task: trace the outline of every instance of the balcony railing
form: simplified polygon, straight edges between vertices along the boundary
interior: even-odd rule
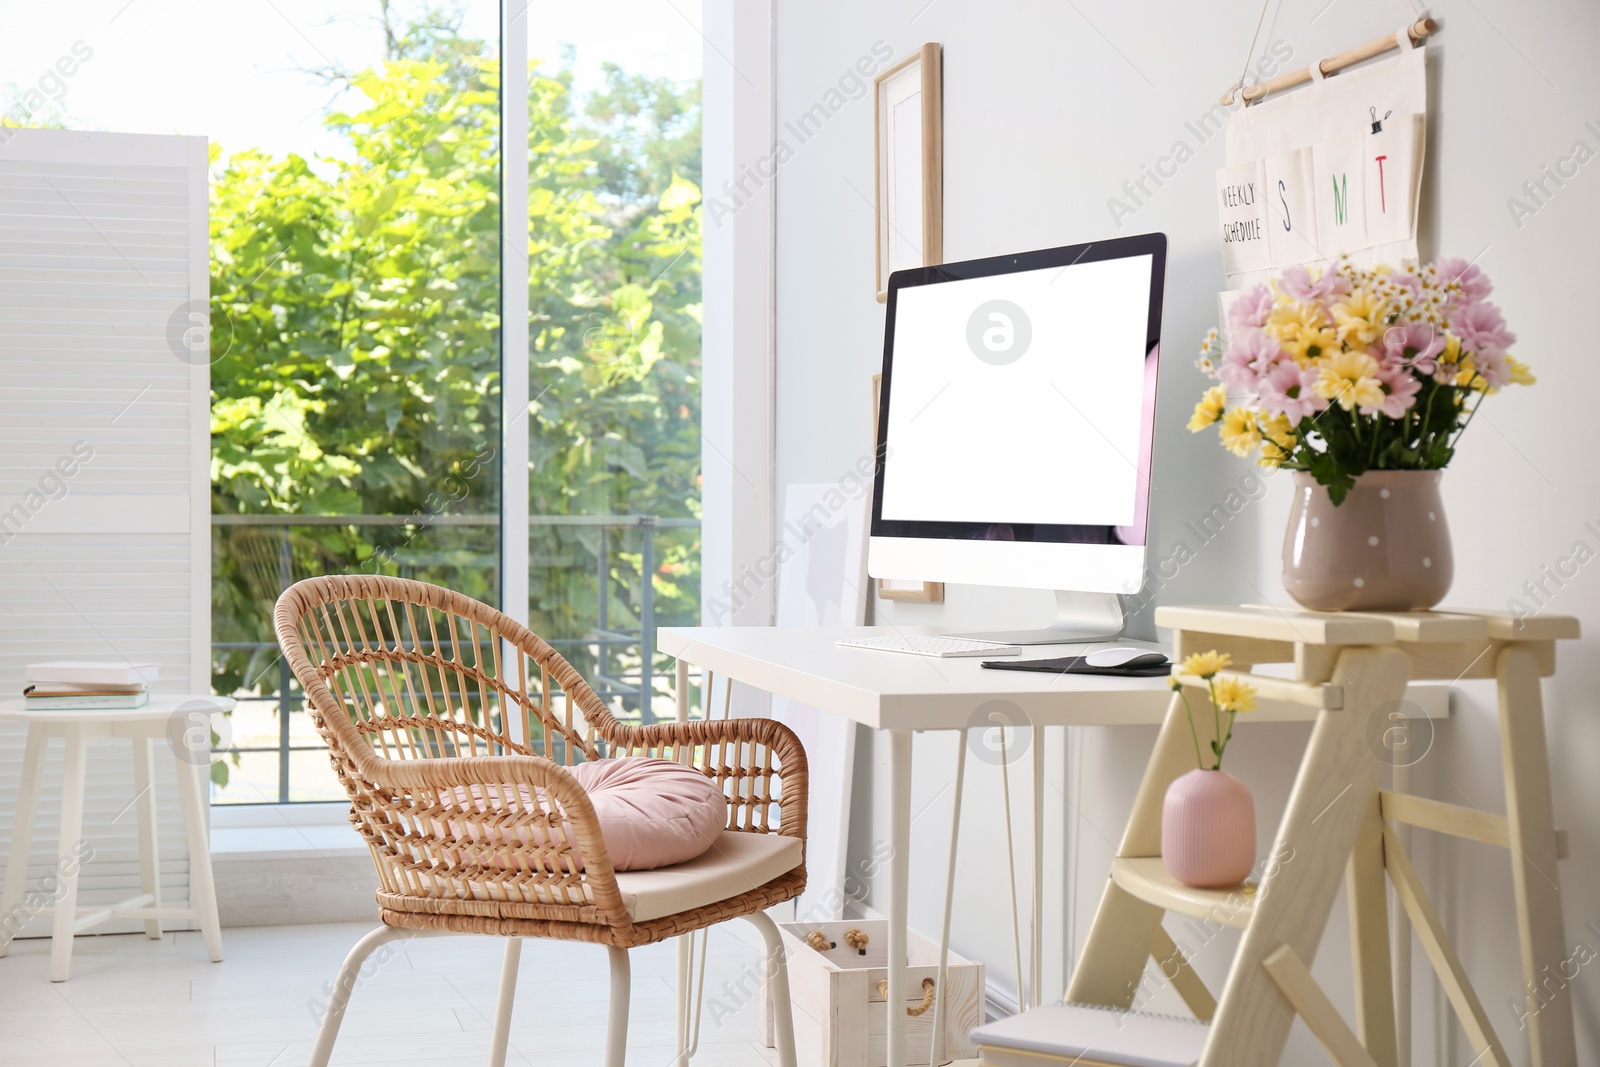
[[[383,559],[378,571],[458,586],[450,572],[482,581],[485,573],[499,576],[498,538],[485,537],[475,550],[471,539],[442,551],[423,543],[422,531],[461,528],[496,529],[501,525],[499,515],[424,514],[405,515],[212,515],[216,559],[228,557],[232,585],[246,590],[248,610],[270,616],[271,602],[293,582],[317,573],[374,572],[373,558]],[[656,700],[670,707],[676,693],[656,691],[658,684],[675,685],[670,674],[658,675],[652,654],[659,613],[654,582],[659,556],[658,538],[668,531],[698,529],[698,518],[626,515],[543,515],[529,517],[530,538],[541,528],[569,527],[591,536],[577,551],[592,555],[593,607],[578,633],[540,633],[541,637],[581,669],[599,695],[620,714],[646,724],[657,721]],[[248,796],[219,792],[217,803],[293,803],[292,754],[323,751],[322,744],[302,729],[297,740],[293,714],[303,706],[297,683],[271,640],[213,640],[213,652],[249,656],[253,669],[237,697],[236,721],[249,718],[249,709],[276,707],[276,743],[224,743],[218,751],[232,757],[275,752],[278,764],[275,796],[258,782]],[[361,536],[368,548],[379,547],[382,553],[358,566],[327,551],[313,534],[317,526],[391,532],[393,537]],[[638,560],[638,586],[620,597],[614,567],[631,540]],[[557,556],[541,567],[530,564],[530,581],[538,574],[558,590],[575,576],[573,563]],[[538,594],[533,595],[533,611],[540,611]]]

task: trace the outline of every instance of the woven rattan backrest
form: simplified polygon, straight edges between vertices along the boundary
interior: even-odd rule
[[[337,762],[359,762],[362,749],[388,760],[512,754],[538,754],[563,765],[600,757],[596,734],[614,724],[609,710],[570,664],[536,635],[494,609],[454,591],[412,580],[375,576],[325,576],[297,582],[278,601],[275,620],[280,644],[304,691],[307,708]]]

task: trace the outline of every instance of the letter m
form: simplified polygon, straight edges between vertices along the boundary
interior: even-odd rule
[[[1346,224],[1348,216],[1347,174],[1342,173],[1332,178],[1333,186],[1335,220],[1338,225]]]

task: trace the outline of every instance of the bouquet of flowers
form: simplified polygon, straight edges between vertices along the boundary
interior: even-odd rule
[[[1197,366],[1220,383],[1207,389],[1188,424],[1194,433],[1218,423],[1223,446],[1242,458],[1259,449],[1261,466],[1309,472],[1339,505],[1361,473],[1371,470],[1435,470],[1449,464],[1458,441],[1485,396],[1510,384],[1533,385],[1532,373],[1507,351],[1515,340],[1498,307],[1487,301],[1492,283],[1476,266],[1455,257],[1422,266],[1361,268],[1343,260],[1323,272],[1299,266],[1241,295],[1227,310],[1225,340],[1214,327],[1205,338]]]

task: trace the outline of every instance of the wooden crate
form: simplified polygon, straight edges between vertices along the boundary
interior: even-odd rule
[[[878,984],[886,980],[887,922],[859,920],[834,922],[778,924],[785,940],[796,1036],[798,1067],[883,1067],[887,1062],[887,1006]],[[967,1039],[969,1032],[984,1022],[985,966],[950,952],[947,972],[942,1065],[975,1054]],[[907,1001],[902,1009],[920,1007],[924,998],[923,980],[938,978],[938,945],[913,932],[907,932]],[[908,1067],[927,1067],[929,1060],[935,1009],[930,1007],[924,1014],[904,1019],[908,1040]],[[865,957],[846,944],[845,932],[856,928],[869,936]],[[805,941],[812,931],[819,931],[837,947],[820,953]]]

